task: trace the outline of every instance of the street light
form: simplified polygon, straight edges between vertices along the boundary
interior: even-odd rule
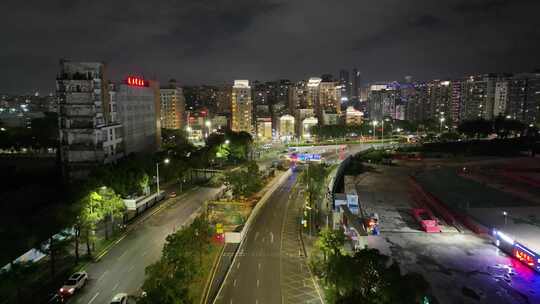
[[[374,138],[376,136],[375,131],[375,127],[376,127],[378,123],[377,120],[373,120],[375,121],[372,121],[373,129],[373,134]]]
[[[156,178],[157,192],[158,197],[160,192],[159,181],[159,162],[156,162]],[[166,158],[163,160],[164,164],[169,164],[170,160],[167,158]]]
[[[504,217],[504,224],[506,227],[507,221],[508,212],[507,211],[503,211],[502,214]]]
[[[226,139],[228,140],[225,140],[225,144],[228,145],[230,144],[230,140]]]
[[[440,132],[438,133],[442,133],[442,129],[443,123],[445,120],[444,116],[443,118],[442,116],[440,119]]]

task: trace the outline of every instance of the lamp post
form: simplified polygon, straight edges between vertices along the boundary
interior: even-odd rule
[[[156,179],[157,191],[158,196],[160,192],[159,179],[159,162],[156,162]],[[167,158],[163,160],[164,164],[167,164],[171,161]]]
[[[445,119],[446,118],[442,117],[440,119],[440,132],[438,133],[442,134],[442,127],[445,120]]]
[[[506,227],[507,223],[507,219],[508,213],[507,211],[503,211],[502,213],[504,217],[504,224]]]

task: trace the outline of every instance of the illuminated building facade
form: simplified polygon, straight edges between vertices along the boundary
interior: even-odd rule
[[[253,129],[252,120],[253,110],[253,106],[251,96],[251,88],[248,80],[235,80],[232,90],[231,99],[231,109],[232,119],[231,130],[238,132],[242,131],[252,133]]]
[[[178,87],[175,81],[171,80],[168,86],[161,87],[160,92],[160,115],[161,127],[165,129],[182,129],[184,124],[183,122],[185,107],[185,101],[182,88]]]

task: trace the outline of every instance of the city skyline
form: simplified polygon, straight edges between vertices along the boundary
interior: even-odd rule
[[[27,4],[13,2],[1,3],[5,10],[18,12],[3,19],[2,36],[11,43],[0,51],[0,64],[3,68],[1,91],[7,93],[54,92],[54,82],[49,78],[57,73],[59,57],[74,60],[107,62],[113,79],[121,79],[128,73],[166,81],[170,78],[178,79],[180,85],[227,83],[234,79],[300,79],[329,72],[337,76],[339,69],[357,67],[362,74],[362,81],[400,80],[407,75],[413,75],[415,79],[451,78],[476,73],[532,71],[540,67],[540,61],[533,55],[540,50],[538,35],[539,21],[533,14],[539,4],[532,1],[449,1],[442,3],[419,2],[409,4],[393,1],[368,5],[351,1],[347,4],[332,5],[323,2],[296,2],[260,1],[235,1],[234,6],[224,0],[212,4],[189,1],[181,4],[163,4],[157,7],[145,2],[133,4],[72,3],[68,6],[52,3]],[[68,35],[57,35],[65,29],[70,30]],[[334,14],[327,15],[330,8]],[[319,39],[310,39],[316,34]]]

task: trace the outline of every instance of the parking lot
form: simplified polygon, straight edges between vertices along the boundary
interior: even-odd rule
[[[486,238],[480,237],[469,231],[461,233],[451,226],[444,226],[442,233],[429,234],[421,231],[419,225],[411,215],[411,211],[416,205],[412,197],[408,176],[414,170],[403,166],[389,167],[377,166],[373,172],[364,173],[356,178],[356,182],[360,205],[367,213],[374,212],[379,214],[381,235],[368,237],[368,247],[379,249],[383,253],[389,255],[400,264],[403,271],[415,271],[421,273],[430,281],[433,294],[440,303],[540,303],[540,275],[503,253]]]

